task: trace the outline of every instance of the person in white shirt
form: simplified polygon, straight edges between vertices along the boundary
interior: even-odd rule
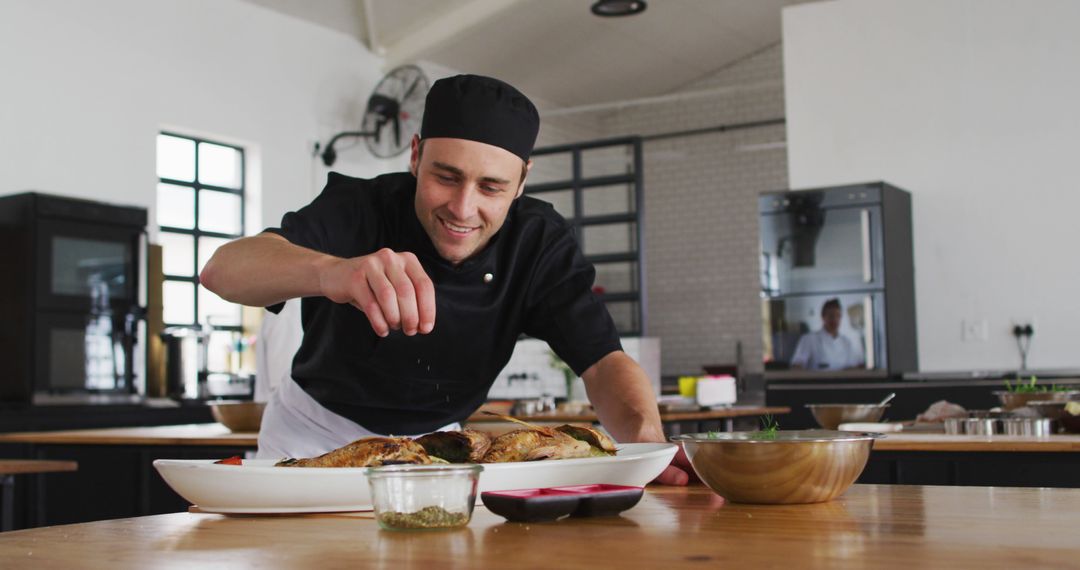
[[[821,329],[804,335],[800,338],[791,361],[791,367],[795,369],[820,370],[837,370],[863,367],[864,361],[861,349],[849,338],[838,333],[842,317],[841,303],[835,298],[825,302],[821,311],[823,325]]]

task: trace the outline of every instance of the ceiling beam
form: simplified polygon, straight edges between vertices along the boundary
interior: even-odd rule
[[[390,45],[383,46],[386,65],[389,69],[406,63],[412,63],[435,51],[441,46],[455,37],[490,20],[499,14],[517,5],[524,3],[527,0],[474,0],[446,12],[433,14],[431,18],[419,23],[399,40]]]
[[[365,43],[369,51],[377,55],[382,55],[382,48],[379,44],[376,32],[376,26],[375,17],[372,0],[359,0],[360,4],[360,10],[362,14],[364,27]]]

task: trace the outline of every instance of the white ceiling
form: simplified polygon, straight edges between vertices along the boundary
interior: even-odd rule
[[[264,7],[318,24],[353,36],[386,59],[388,69],[399,64],[426,61],[459,71],[496,76],[513,84],[550,109],[629,100],[668,93],[711,74],[740,59],[781,41],[781,7],[811,0],[649,0],[645,13],[629,17],[603,18],[590,14],[591,0],[319,0],[247,0]]]

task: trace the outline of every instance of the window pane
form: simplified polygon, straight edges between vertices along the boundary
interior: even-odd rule
[[[201,272],[205,265],[209,260],[218,248],[231,240],[222,238],[204,237],[200,237],[198,244],[198,256],[199,260],[198,267],[198,271]]]
[[[241,315],[242,309],[241,305],[230,303],[200,285],[199,290],[199,323],[215,326],[241,326]]]
[[[166,280],[163,285],[163,317],[166,324],[194,324],[194,284],[183,282]]]
[[[627,333],[639,330],[638,317],[638,303],[634,301],[626,302],[608,302],[606,305],[619,333]]]
[[[194,204],[194,190],[188,187],[166,184],[158,184],[157,191],[157,221],[159,225],[187,229],[194,229],[195,225]]]
[[[629,174],[633,172],[633,147],[629,145],[605,147],[583,150],[581,154],[582,168],[582,178],[605,176]]]
[[[598,293],[623,293],[636,291],[637,287],[636,263],[632,262],[595,263],[596,275],[593,290]]]
[[[241,203],[240,196],[211,190],[201,190],[199,208],[199,229],[203,231],[210,231],[237,235],[241,233]]]
[[[162,248],[162,254],[163,270],[166,275],[187,276],[192,276],[194,269],[194,237],[187,235],[160,231],[158,240]]]
[[[592,216],[610,214],[621,214],[635,212],[636,206],[634,202],[633,186],[629,184],[592,187],[583,189],[583,216]]]
[[[626,253],[636,251],[635,224],[629,223],[619,223],[617,224],[591,225],[582,227],[583,239],[583,250],[586,255],[617,253]]]
[[[199,143],[199,182],[203,184],[221,186],[231,188],[239,188],[241,184],[241,153],[234,148],[208,143]]]
[[[232,331],[214,331],[210,333],[208,344],[207,365],[209,371],[218,372],[226,372],[235,371],[232,360],[238,338],[238,334]]]
[[[559,214],[565,218],[570,219],[574,217],[574,196],[572,190],[563,191],[545,192],[531,195],[532,197],[549,202]]]
[[[527,177],[527,185],[561,181],[571,181],[573,177],[572,164],[572,153],[567,152],[533,156],[533,166]]]
[[[157,173],[159,177],[191,182],[195,180],[195,150],[194,141],[167,135],[159,134],[157,138]]]

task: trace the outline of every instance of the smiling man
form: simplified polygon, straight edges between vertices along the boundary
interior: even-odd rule
[[[545,202],[522,195],[540,120],[535,107],[522,93],[498,79],[465,74],[436,81],[428,95],[420,135],[413,138],[410,171],[364,180],[331,173],[324,191],[310,205],[284,216],[280,227],[222,246],[199,275],[203,285],[229,301],[278,310],[287,299],[300,298],[304,338],[293,361],[292,378],[276,391],[266,410],[259,438],[259,457],[311,457],[371,434],[417,434],[456,427],[482,404],[491,385],[508,360],[521,333],[545,340],[582,378],[603,425],[619,442],[665,441],[648,377],[623,351],[607,309],[591,292],[595,271],[580,252],[569,225]],[[678,485],[687,481],[685,456],[680,455],[659,481]]]

